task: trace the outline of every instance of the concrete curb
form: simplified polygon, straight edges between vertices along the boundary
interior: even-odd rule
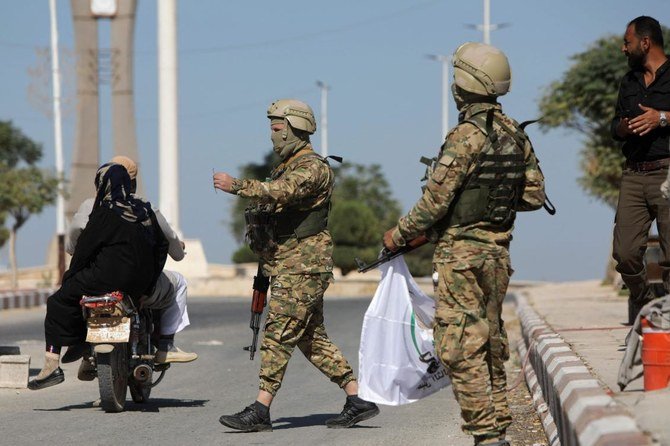
[[[37,289],[0,292],[0,311],[21,308],[29,308],[46,304],[47,298],[57,289],[53,288],[48,288],[44,289]]]
[[[532,396],[534,406],[543,426],[546,435],[549,441],[549,446],[561,446],[558,430],[551,413],[544,399],[539,382],[532,366],[526,359],[528,351],[524,342],[519,342],[517,348],[519,355],[523,362],[522,367],[527,386]]]
[[[541,390],[555,424],[556,431],[551,431],[551,423],[545,431],[553,446],[553,436],[557,434],[562,445],[596,446],[632,446],[653,445],[652,441],[641,431],[634,419],[624,407],[607,394],[597,377],[593,376],[585,364],[562,338],[552,330],[528,304],[523,291],[515,293],[516,306],[526,347],[529,351],[529,361],[537,378],[537,384]],[[533,384],[532,379],[528,382],[531,389]]]

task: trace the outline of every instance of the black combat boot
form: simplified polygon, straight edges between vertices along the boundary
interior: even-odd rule
[[[628,308],[628,321],[623,325],[627,325],[631,326],[635,324],[639,312],[644,305],[643,302],[651,291],[649,284],[648,285],[646,271],[644,268],[639,274],[627,274],[621,273],[621,276],[625,284],[629,291]]]
[[[371,418],[379,414],[379,409],[376,404],[363,400],[356,395],[347,396],[343,410],[337,417],[326,420],[326,426],[329,428],[349,428],[357,423]]]
[[[501,439],[499,435],[492,436],[478,435],[474,435],[474,446],[510,446],[509,442],[503,438]]]
[[[224,415],[219,418],[220,423],[230,428],[246,432],[255,432],[272,431],[272,425],[268,407],[257,401],[243,410],[233,415]]]

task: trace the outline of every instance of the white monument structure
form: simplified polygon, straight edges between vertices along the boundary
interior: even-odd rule
[[[158,5],[158,47],[159,149],[159,204],[161,212],[175,231],[182,237],[179,218],[178,128],[178,104],[177,81],[178,77],[177,44],[177,21],[176,0],[159,0]],[[208,276],[208,266],[201,240],[185,239],[187,256],[181,261],[176,263],[169,257],[165,269],[178,271],[188,278],[204,278]]]
[[[109,83],[112,89],[113,145],[114,155],[126,155],[141,165],[138,155],[134,108],[133,69],[133,48],[136,0],[70,0],[72,10],[77,57],[77,113],[75,139],[70,176],[69,195],[65,202],[65,217],[70,220],[82,202],[93,195],[92,180],[100,164],[99,84]],[[177,27],[176,0],[159,0],[158,10],[159,144],[159,209],[186,245],[186,256],[180,263],[168,258],[165,268],[180,272],[189,280],[209,277],[207,260],[200,239],[183,239],[179,218],[177,55]],[[98,45],[98,22],[101,18],[111,20],[112,48],[100,49]],[[48,250],[47,265],[58,265],[58,240],[62,244],[62,228],[58,226],[58,233]],[[54,100],[59,102],[59,91],[54,92]],[[141,170],[138,179],[138,192],[141,188]],[[52,32],[56,32],[52,20]]]

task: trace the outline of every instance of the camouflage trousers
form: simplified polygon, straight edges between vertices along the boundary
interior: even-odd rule
[[[433,264],[437,274],[436,293],[436,315],[434,333],[436,351],[445,367],[449,371],[455,396],[460,406],[463,420],[463,430],[466,434],[492,436],[504,431],[511,423],[512,419],[506,396],[507,383],[504,363],[509,357],[509,344],[501,315],[503,302],[511,273],[509,258],[507,252],[488,257]]]
[[[261,347],[260,389],[275,395],[280,387],[293,350],[297,346],[309,361],[333,382],[343,387],[355,378],[352,369],[340,350],[329,338],[324,327],[323,306],[323,295],[332,280],[332,273],[304,274],[278,275],[272,279],[270,290],[269,309],[265,325],[264,335]]]

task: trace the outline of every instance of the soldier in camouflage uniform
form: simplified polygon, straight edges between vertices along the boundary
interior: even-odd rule
[[[436,303],[434,338],[437,353],[450,374],[455,395],[460,405],[464,432],[474,436],[476,445],[506,445],[505,431],[512,421],[506,398],[506,379],[504,363],[508,356],[508,342],[501,315],[502,305],[512,270],[508,253],[516,211],[530,211],[542,207],[545,199],[543,177],[529,139],[518,123],[504,114],[496,98],[509,90],[511,74],[507,59],[503,53],[492,46],[476,43],[466,43],[458,48],[453,57],[455,84],[452,89],[460,113],[458,125],[449,132],[437,158],[429,170],[422,197],[398,223],[384,235],[384,245],[393,251],[424,233],[436,246],[433,260]]]
[[[268,109],[274,151],[280,156],[281,162],[273,171],[269,180],[237,179],[225,173],[214,174],[214,187],[251,200],[252,204],[246,211],[247,235],[251,248],[260,256],[263,275],[271,278],[269,306],[261,349],[260,390],[256,401],[239,413],[221,417],[220,422],[229,427],[247,432],[272,430],[269,407],[280,386],[291,355],[296,346],[319,370],[346,392],[347,398],[343,411],[339,416],[326,421],[326,425],[333,428],[348,427],[378,414],[379,410],[375,404],[364,401],[357,396],[358,388],[352,369],[338,347],[329,339],[324,327],[323,308],[323,294],[333,280],[332,239],[327,227],[334,176],[327,160],[315,153],[310,144],[309,136],[315,132],[316,125],[312,109],[303,102],[289,99],[275,101]]]

